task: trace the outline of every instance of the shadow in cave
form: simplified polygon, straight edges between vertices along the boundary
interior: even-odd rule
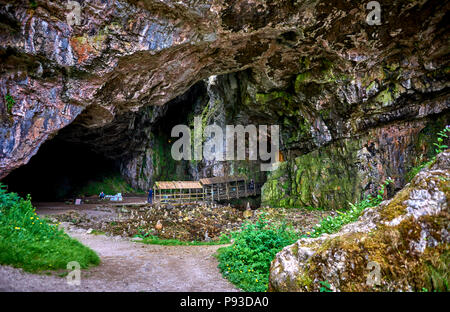
[[[33,200],[44,201],[63,200],[75,195],[76,191],[81,187],[94,180],[98,180],[113,174],[118,174],[119,170],[116,163],[112,160],[106,158],[102,155],[94,152],[91,147],[84,144],[69,142],[59,139],[58,136],[43,144],[35,156],[32,157],[29,163],[15,170],[0,182],[7,185],[9,191],[15,192],[24,197],[29,193]]]

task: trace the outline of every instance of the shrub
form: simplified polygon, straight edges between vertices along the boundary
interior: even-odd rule
[[[433,163],[436,158],[436,155],[442,152],[449,147],[443,143],[448,140],[448,134],[446,133],[450,132],[450,125],[447,125],[444,129],[437,133],[437,142],[432,143],[434,144],[435,148],[434,150],[435,154],[430,160],[421,162],[419,165],[414,167],[410,169],[406,176],[406,179],[408,182],[412,180],[416,174],[424,168],[429,166]]]
[[[394,181],[387,179],[380,187],[376,197],[368,195],[362,202],[355,204],[350,204],[350,209],[345,212],[338,211],[338,215],[334,217],[330,216],[324,219],[314,227],[312,233],[300,236],[294,231],[285,225],[277,226],[269,224],[263,215],[255,224],[249,223],[245,223],[239,232],[233,232],[232,236],[235,240],[232,246],[219,249],[218,252],[219,268],[224,276],[237,286],[245,291],[266,291],[268,286],[268,280],[271,262],[275,257],[275,255],[285,247],[293,243],[302,237],[318,237],[325,233],[330,234],[336,232],[346,224],[356,221],[364,210],[369,207],[374,207],[382,202],[386,186]],[[322,291],[329,291],[325,282],[321,286],[323,287]]]
[[[436,147],[435,149],[436,155],[444,151],[448,146],[444,144],[444,141],[449,138],[448,137],[447,132],[450,132],[450,125],[447,125],[442,131],[438,132],[437,137],[438,135],[437,142],[432,144]]]
[[[20,197],[15,193],[8,193],[3,185],[0,184],[0,264],[9,265],[22,268],[27,271],[33,272],[43,270],[66,269],[67,263],[71,261],[77,261],[82,268],[86,268],[90,265],[97,265],[100,261],[96,253],[76,240],[71,238],[62,230],[58,229],[57,225],[50,224],[48,220],[42,219],[37,215],[31,203],[30,198],[24,199]]]
[[[224,277],[240,288],[245,291],[257,291],[261,292],[267,290],[270,265],[276,254],[284,247],[295,242],[298,238],[297,233],[284,225],[278,226],[269,225],[264,215],[255,223],[246,223],[242,226],[241,231],[232,233],[232,238],[235,240],[232,246],[222,248],[218,250],[219,267]]]

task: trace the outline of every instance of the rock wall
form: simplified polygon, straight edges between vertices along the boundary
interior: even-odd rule
[[[425,289],[429,291],[448,291],[448,278],[450,242],[449,228],[450,164],[450,149],[439,155],[432,165],[418,173],[411,182],[392,199],[382,202],[379,206],[366,209],[357,222],[346,225],[338,233],[331,235],[323,235],[317,238],[306,238],[286,247],[279,253],[271,264],[269,290],[274,291],[318,291],[321,287],[320,282],[328,282],[332,291],[421,291]]]
[[[348,202],[353,203],[359,201],[369,194],[375,194],[381,182],[389,178],[394,179],[394,184],[389,187],[387,196],[391,196],[407,183],[408,174],[414,166],[418,166],[433,153],[434,147],[431,142],[436,142],[436,134],[450,122],[449,115],[445,114],[438,118],[426,118],[414,121],[407,121],[377,128],[352,138],[346,138],[285,162],[274,172],[269,175],[267,183],[263,187],[262,204],[277,207],[318,207],[326,209],[339,209],[348,208]]]
[[[218,75],[217,85],[208,87],[209,99],[218,99],[228,115],[254,124],[280,124],[282,131],[282,145],[288,176],[281,179],[290,182],[281,188],[272,182],[266,186],[265,199],[268,204],[278,201],[286,188],[286,205],[325,205],[335,207],[368,191],[388,174],[397,177],[397,188],[403,185],[402,169],[409,167],[420,156],[412,146],[421,143],[413,138],[418,128],[427,127],[435,120],[447,118],[449,109],[448,27],[445,22],[449,4],[438,0],[418,1],[392,1],[382,4],[382,25],[372,27],[366,23],[367,10],[364,2],[315,0],[309,1],[265,0],[256,2],[247,0],[219,1],[94,0],[80,2],[80,17],[74,20],[66,17],[73,12],[61,1],[41,0],[35,2],[0,0],[0,93],[1,97],[0,154],[0,179],[28,162],[43,143],[68,128],[66,135],[74,140],[95,141],[95,148],[120,162],[122,174],[136,186],[143,187],[156,177],[165,177],[172,169],[181,174],[185,166],[158,171],[157,141],[162,142],[150,113],[162,116],[168,103],[185,94],[198,82]],[[191,169],[191,176],[225,172],[223,163],[211,162]],[[299,178],[305,167],[321,168],[308,186]],[[349,181],[341,186],[347,194],[342,195],[336,182],[337,172],[345,169]],[[229,121],[219,114],[210,119],[220,122]],[[368,159],[376,168],[363,168]],[[250,167],[238,164],[231,172]],[[400,157],[398,169],[391,162]],[[315,189],[325,190],[319,197]],[[323,163],[316,161],[317,156],[324,159]],[[237,114],[231,110],[238,105]]]
[[[257,124],[257,120],[252,120],[253,116],[248,114],[241,102],[241,87],[247,78],[233,73],[219,76],[212,76],[205,80],[205,84],[207,89],[207,102],[195,107],[193,114],[188,123],[192,125],[192,118],[196,116],[201,118],[203,128],[209,125],[218,125],[222,130],[224,135],[222,143],[223,151],[226,151],[226,125],[242,125]],[[260,170],[261,161],[257,160],[226,160],[220,161],[216,159],[212,160],[204,159],[200,161],[191,161],[191,174],[194,179],[199,179],[205,177],[233,175],[240,175],[244,174],[258,182],[264,182],[266,178],[266,174]],[[246,144],[245,151],[248,157],[248,139],[245,139]],[[203,141],[206,142],[212,138],[204,136]]]

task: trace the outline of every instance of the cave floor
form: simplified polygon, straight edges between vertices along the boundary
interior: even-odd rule
[[[239,230],[244,222],[248,221],[255,222],[263,215],[268,222],[278,224],[284,223],[291,226],[301,234],[305,234],[323,218],[336,213],[331,211],[315,210],[300,208],[260,208],[252,210],[250,214],[244,212],[243,208],[235,208],[229,205],[216,204],[167,206],[151,205],[145,203],[146,198],[138,197],[124,198],[124,202],[94,201],[80,205],[75,205],[63,203],[35,203],[37,213],[48,218],[53,222],[68,222],[86,230],[91,229],[98,233],[129,238],[137,236],[146,237],[150,235],[156,236],[160,239],[177,239],[183,241],[202,241],[206,239],[219,240],[221,235]],[[162,226],[161,230],[156,229],[159,222]]]

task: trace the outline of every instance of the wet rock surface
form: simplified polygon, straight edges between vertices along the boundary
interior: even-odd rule
[[[346,225],[337,234],[323,235],[317,238],[305,238],[283,249],[272,263],[271,268],[269,290],[274,291],[319,291],[321,281],[328,281],[333,291],[419,291],[424,289],[442,291],[448,290],[449,245],[450,241],[449,231],[450,221],[448,206],[450,173],[450,149],[438,155],[434,164],[418,173],[412,181],[392,199],[382,202],[379,206],[367,209],[357,222]]]

